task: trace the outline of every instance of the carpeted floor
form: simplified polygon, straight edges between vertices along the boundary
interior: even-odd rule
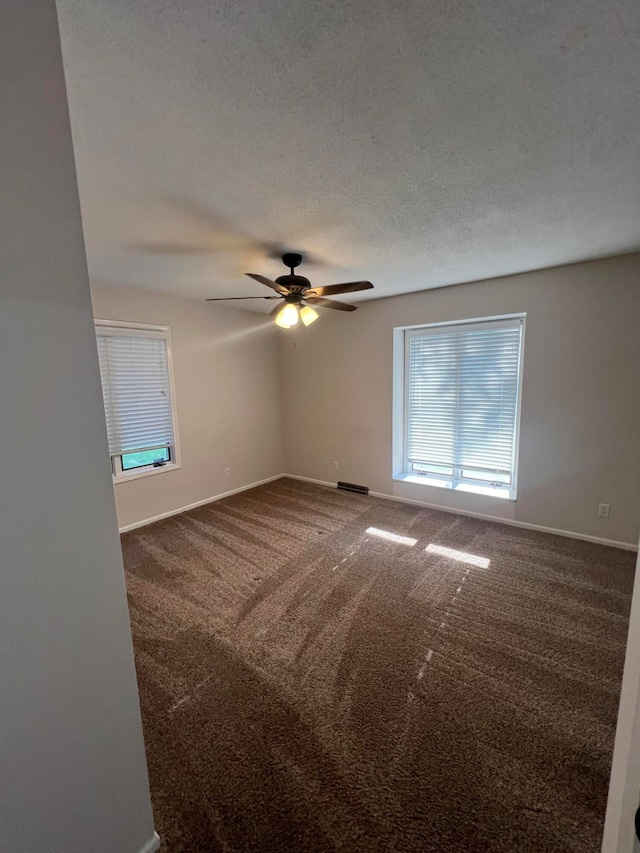
[[[283,479],[122,536],[155,820],[165,853],[259,853],[341,851],[345,853],[475,853],[596,853],[600,846],[623,660],[635,554],[604,547]]]

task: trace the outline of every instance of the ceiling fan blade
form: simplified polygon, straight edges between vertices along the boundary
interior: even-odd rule
[[[319,297],[307,298],[305,295],[303,301],[311,305],[316,305],[320,307],[333,309],[343,311],[353,311],[357,310],[357,306],[352,305]]]
[[[256,274],[251,274],[247,273],[246,275],[259,282],[269,287],[279,293],[283,295],[290,295],[289,289],[263,276]]]
[[[205,301],[227,301],[236,300],[255,299],[278,300],[281,298],[278,296],[252,296],[250,297],[230,297],[210,298],[206,298]]]
[[[305,292],[305,297],[320,297],[328,295],[359,291],[365,290],[373,288],[373,284],[368,281],[359,281],[355,282],[351,282],[317,287]]]

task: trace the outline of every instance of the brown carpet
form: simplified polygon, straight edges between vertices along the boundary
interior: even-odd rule
[[[122,536],[155,820],[165,853],[391,851],[596,853],[600,845],[633,579],[634,555],[614,549],[283,479]],[[426,551],[429,544],[462,552],[454,557]],[[369,527],[410,539],[406,542],[380,538]]]

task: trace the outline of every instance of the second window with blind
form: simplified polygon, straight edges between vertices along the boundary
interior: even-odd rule
[[[179,461],[169,329],[165,327],[97,320],[96,333],[110,456],[114,480],[130,479],[179,467]]]
[[[506,498],[514,500],[516,496],[518,438],[524,323],[524,315],[501,318],[396,329],[395,358],[394,477],[398,479]]]

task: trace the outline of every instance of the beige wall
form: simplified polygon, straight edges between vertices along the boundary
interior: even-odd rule
[[[210,305],[191,299],[166,296],[153,292],[93,282],[91,288],[95,318],[167,325],[171,331],[182,469],[172,471],[168,469],[151,476],[117,484],[115,488],[119,524],[122,528],[282,473],[283,459],[280,362],[276,327],[266,316],[217,305]],[[224,470],[229,467],[230,477],[224,478]]]
[[[338,479],[369,485],[373,491],[448,507],[637,545],[640,508],[640,254],[367,302],[352,314],[323,311],[321,320],[310,327],[281,334],[287,472],[334,483]],[[518,493],[517,502],[392,481],[392,330],[396,326],[485,317],[521,312],[527,313],[522,398]],[[611,503],[610,519],[596,516],[598,502]],[[339,462],[339,473],[332,469],[332,461]]]
[[[2,471],[0,478],[0,840],[1,853],[136,853],[154,848],[153,828],[121,554],[109,466],[103,452],[106,436],[88,280],[54,0],[4,0],[0,5],[0,289],[0,376]]]

